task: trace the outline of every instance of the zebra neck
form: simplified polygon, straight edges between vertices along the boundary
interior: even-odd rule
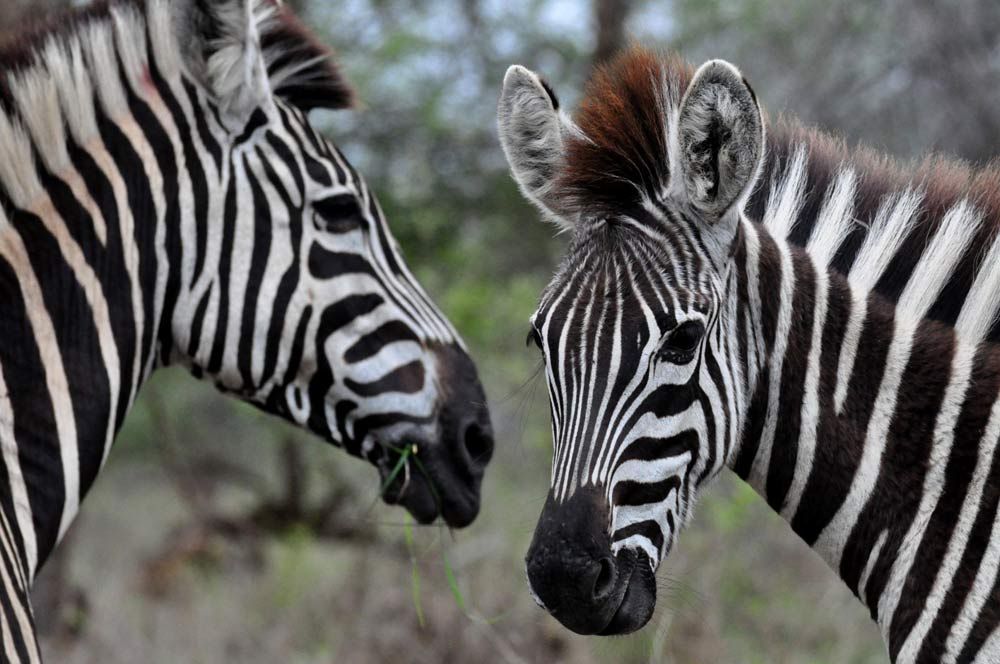
[[[141,95],[127,84],[121,86],[129,109],[113,119],[98,112],[93,133],[85,140],[67,131],[58,163],[42,154],[30,197],[0,179],[0,322],[6,342],[0,350],[0,440],[3,451],[0,504],[14,528],[28,578],[32,577],[68,527],[107,456],[113,439],[145,378],[173,352],[172,322],[184,283],[181,266],[195,263],[186,257],[182,235],[204,223],[211,207],[200,187],[219,173],[206,167],[198,184],[179,168],[186,159],[189,169],[197,155],[187,116],[199,103],[199,92],[177,80],[166,83],[153,70],[149,89]],[[207,150],[207,131],[197,142],[200,150]]]
[[[748,319],[744,344],[747,407],[742,419],[742,442],[730,464],[844,580],[880,624],[894,658],[919,630],[943,629],[942,644],[951,623],[932,620],[942,606],[955,619],[981,565],[993,559],[990,588],[996,576],[996,551],[989,547],[1000,491],[1000,458],[993,457],[1000,430],[1000,409],[994,406],[1000,386],[1000,351],[964,341],[950,328],[929,320],[914,321],[875,294],[853,292],[845,277],[818,268],[807,252],[774,240],[761,226],[748,226],[744,246],[737,254],[746,298],[739,305]]]

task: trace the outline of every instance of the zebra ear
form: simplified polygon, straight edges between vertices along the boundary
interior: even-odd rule
[[[256,111],[263,110],[269,117],[273,102],[272,91],[262,46],[260,26],[270,20],[279,9],[278,3],[267,0],[194,0],[186,16],[182,15],[178,30],[178,40],[182,45],[187,44],[187,60],[192,74],[201,80],[213,94],[226,121],[237,131],[242,130]]]
[[[678,119],[679,163],[676,172],[680,172],[684,196],[691,205],[705,216],[708,223],[715,223],[732,209],[739,211],[752,188],[761,165],[764,142],[764,127],[761,113],[755,94],[739,71],[733,65],[721,60],[713,60],[702,65],[695,74],[682,100]]]
[[[575,215],[569,200],[561,194],[556,185],[557,178],[565,163],[565,137],[580,132],[560,108],[558,100],[550,87],[536,73],[515,64],[507,70],[498,107],[498,132],[512,175],[524,195],[541,209],[545,215],[566,231],[573,227]]]

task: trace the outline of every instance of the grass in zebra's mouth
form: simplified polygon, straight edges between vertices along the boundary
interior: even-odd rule
[[[419,457],[419,443],[408,443],[401,446],[382,443],[383,448],[386,452],[377,463],[382,483],[378,494],[387,504],[399,504],[405,507],[419,523],[425,525],[433,523],[442,512],[442,500],[432,475]]]

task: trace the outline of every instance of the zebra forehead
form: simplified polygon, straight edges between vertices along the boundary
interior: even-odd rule
[[[574,118],[582,135],[570,137],[567,146],[566,165],[557,183],[580,207],[610,211],[641,204],[645,200],[656,200],[669,182],[668,120],[679,107],[683,95],[693,75],[693,69],[680,56],[662,55],[635,46],[598,69],[587,85],[580,108]]]

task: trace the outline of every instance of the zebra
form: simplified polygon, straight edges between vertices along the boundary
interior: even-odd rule
[[[180,365],[229,394],[276,414],[373,463],[381,474],[387,502],[400,502],[423,524],[438,518],[462,528],[478,515],[480,484],[494,445],[484,392],[463,340],[409,272],[374,195],[338,149],[310,125],[310,110],[347,108],[354,96],[330,54],[287,8],[272,0],[114,0],[71,12],[0,51],[0,405],[0,638],[7,661],[40,661],[29,598],[33,578],[66,531],[102,465],[140,386],[157,367]]]
[[[621,635],[648,623],[656,603],[655,573],[691,516],[698,491],[727,467],[752,486],[837,573],[871,612],[893,662],[1000,662],[1000,453],[1000,324],[1000,173],[934,157],[905,168],[868,149],[849,150],[832,137],[788,119],[768,131],[755,93],[736,66],[716,59],[694,70],[681,59],[634,47],[593,74],[575,117],[567,114],[540,75],[517,65],[507,70],[498,107],[498,133],[512,173],[523,194],[572,239],[531,320],[529,339],[543,354],[553,428],[552,482],[525,561],[530,590],[536,602],[574,632]]]

